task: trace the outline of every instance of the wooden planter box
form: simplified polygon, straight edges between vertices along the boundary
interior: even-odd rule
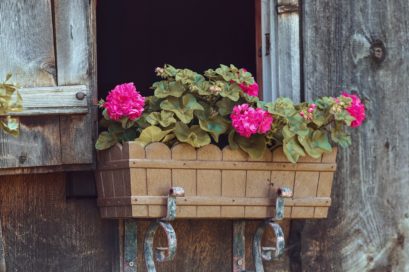
[[[285,199],[285,218],[326,218],[331,201],[330,196],[333,177],[336,167],[336,149],[332,153],[324,154],[319,160],[308,157],[303,158],[296,164],[289,163],[281,149],[277,149],[272,153],[267,151],[263,159],[251,160],[244,152],[227,147],[222,150],[213,144],[196,150],[187,144],[180,144],[170,149],[162,143],[153,143],[143,148],[131,141],[121,145],[119,144],[106,151],[99,152],[97,179],[98,203],[103,218],[160,218],[166,216],[167,197],[170,187],[175,186],[184,187],[185,197],[177,197],[177,218],[273,218],[277,188],[286,186],[293,190],[293,198]]]

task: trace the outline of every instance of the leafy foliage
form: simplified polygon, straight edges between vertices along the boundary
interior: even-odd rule
[[[17,92],[17,87],[13,84],[6,82],[11,78],[11,74],[7,74],[6,79],[3,83],[0,83],[0,130],[2,129],[7,133],[14,136],[19,136],[19,122],[18,118],[14,118],[9,115],[9,113],[14,112],[18,112],[22,111],[22,98],[18,91]]]
[[[261,157],[265,151],[281,145],[289,161],[294,163],[301,157],[307,155],[318,159],[323,153],[332,151],[331,141],[345,147],[351,144],[351,138],[345,131],[345,127],[350,125],[355,119],[348,111],[352,101],[351,97],[343,95],[337,98],[329,97],[322,97],[310,103],[306,102],[295,104],[288,98],[279,98],[275,101],[267,103],[245,92],[242,86],[254,86],[255,82],[251,74],[244,69],[240,69],[232,65],[228,66],[222,65],[215,69],[209,69],[202,75],[188,69],[178,69],[170,65],[156,69],[156,74],[162,79],[152,85],[154,95],[146,98],[144,112],[138,120],[130,120],[124,117],[117,121],[110,120],[108,115],[103,111],[104,118],[100,124],[108,129],[101,133],[96,145],[96,149],[106,149],[118,142],[134,140],[144,146],[152,142],[163,142],[169,145],[173,145],[179,142],[187,143],[197,148],[212,143],[219,143],[221,137],[227,140],[232,149],[241,149],[254,158]],[[232,125],[231,116],[234,107],[245,103],[252,107],[261,109],[268,112],[273,118],[271,129],[266,133],[257,133],[247,137],[240,136]]]

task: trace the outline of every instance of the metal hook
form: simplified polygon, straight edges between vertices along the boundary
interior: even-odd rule
[[[147,271],[152,272],[156,272],[155,264],[153,254],[154,256],[153,247],[154,237],[158,227],[161,227],[163,231],[165,231],[167,239],[168,245],[167,247],[157,247],[155,250],[155,257],[158,262],[171,261],[174,257],[176,253],[177,243],[176,234],[171,224],[166,222],[156,221],[150,225],[146,233],[145,237],[144,248],[144,252]]]

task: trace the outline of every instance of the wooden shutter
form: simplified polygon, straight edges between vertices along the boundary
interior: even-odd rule
[[[263,100],[270,101],[282,96],[289,97],[296,101],[300,101],[301,95],[301,87],[300,75],[301,71],[300,60],[300,36],[299,5],[298,0],[259,0],[256,4],[256,9],[259,13],[256,17],[258,53],[257,51],[258,74],[262,76],[257,79],[262,82]]]
[[[12,80],[22,86],[24,112],[14,114],[21,116],[21,135],[15,138],[0,132],[0,174],[11,174],[70,170],[91,169],[94,163],[93,140],[96,134],[96,106],[95,1],[81,0],[29,0],[25,1],[1,0],[0,5],[1,22],[0,27],[0,80],[10,71],[13,75]]]

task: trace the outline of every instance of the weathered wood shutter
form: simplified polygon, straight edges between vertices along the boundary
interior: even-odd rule
[[[90,169],[94,163],[93,140],[96,133],[96,90],[95,18],[94,1],[82,0],[29,0],[25,1],[3,0],[0,4],[0,80],[10,71],[13,75],[12,80],[24,88],[22,90],[24,111],[14,115],[21,115],[21,135],[16,138],[0,132],[0,174],[11,174],[68,170]]]
[[[296,101],[300,101],[301,93],[301,84],[300,75],[301,71],[300,60],[300,46],[299,7],[298,0],[261,0],[261,28],[259,40],[261,43],[261,48],[258,55],[258,62],[261,61],[262,73],[262,79],[263,99],[267,101],[275,100],[278,97],[289,97]]]

